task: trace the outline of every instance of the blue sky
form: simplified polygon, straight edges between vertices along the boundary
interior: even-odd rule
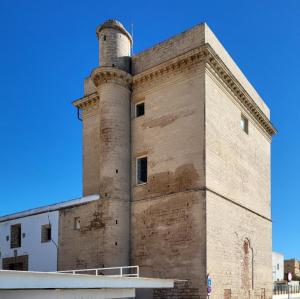
[[[300,99],[300,0],[273,1],[262,0],[242,1],[156,1],[69,1],[48,0],[42,1],[0,0],[0,92],[1,113],[0,122],[1,136],[0,159],[0,215],[81,196],[82,189],[81,124],[76,118],[76,112],[70,103],[83,95],[83,80],[97,64],[97,42],[95,31],[97,25],[110,18],[117,18],[129,29],[134,23],[134,53],[138,52],[191,27],[198,23],[207,22],[270,108],[272,121],[279,131],[272,144],[272,201],[273,223],[273,249],[283,253],[288,257],[300,257],[299,218],[300,210],[298,189],[300,177],[299,103]]]

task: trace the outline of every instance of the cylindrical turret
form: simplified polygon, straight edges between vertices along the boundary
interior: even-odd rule
[[[99,62],[100,66],[105,67],[114,67],[125,71],[130,73],[131,69],[131,61],[130,59],[131,53],[132,37],[127,31],[121,23],[115,20],[108,20],[97,28],[96,32],[98,37],[99,43]]]
[[[99,180],[96,189],[100,194],[103,207],[102,212],[102,218],[105,219],[105,229],[103,233],[104,240],[102,247],[104,253],[102,257],[103,263],[105,267],[125,265],[129,265],[129,246],[130,242],[129,237],[131,185],[131,127],[130,106],[132,77],[130,73],[130,67],[131,36],[125,29],[122,24],[117,21],[109,20],[97,28],[97,34],[99,39],[100,53],[100,66],[92,72],[91,77],[99,100],[97,120],[94,125],[99,126],[97,135],[98,145],[94,163],[96,176]]]

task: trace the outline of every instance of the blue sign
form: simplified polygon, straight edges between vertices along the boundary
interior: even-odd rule
[[[209,274],[207,277],[207,294],[209,297],[212,293],[212,280]]]

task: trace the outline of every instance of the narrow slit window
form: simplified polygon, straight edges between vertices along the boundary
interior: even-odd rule
[[[145,114],[145,103],[143,102],[136,104],[136,117],[137,117],[141,116]]]
[[[138,184],[142,184],[147,182],[147,157],[137,158],[137,182]]]
[[[80,230],[81,226],[81,224],[80,217],[75,217],[74,220],[74,229],[76,230]]]
[[[248,119],[243,115],[241,115],[241,119],[240,124],[242,130],[247,134],[248,134],[249,128],[248,129],[249,124],[248,123]]]
[[[103,36],[103,41],[106,41],[106,35]]]

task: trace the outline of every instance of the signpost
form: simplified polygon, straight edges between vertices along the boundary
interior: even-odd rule
[[[292,273],[290,272],[289,271],[287,276],[288,280],[288,299],[290,299],[290,283],[292,280]]]
[[[209,274],[207,276],[207,292],[208,298],[212,293],[212,280]]]

